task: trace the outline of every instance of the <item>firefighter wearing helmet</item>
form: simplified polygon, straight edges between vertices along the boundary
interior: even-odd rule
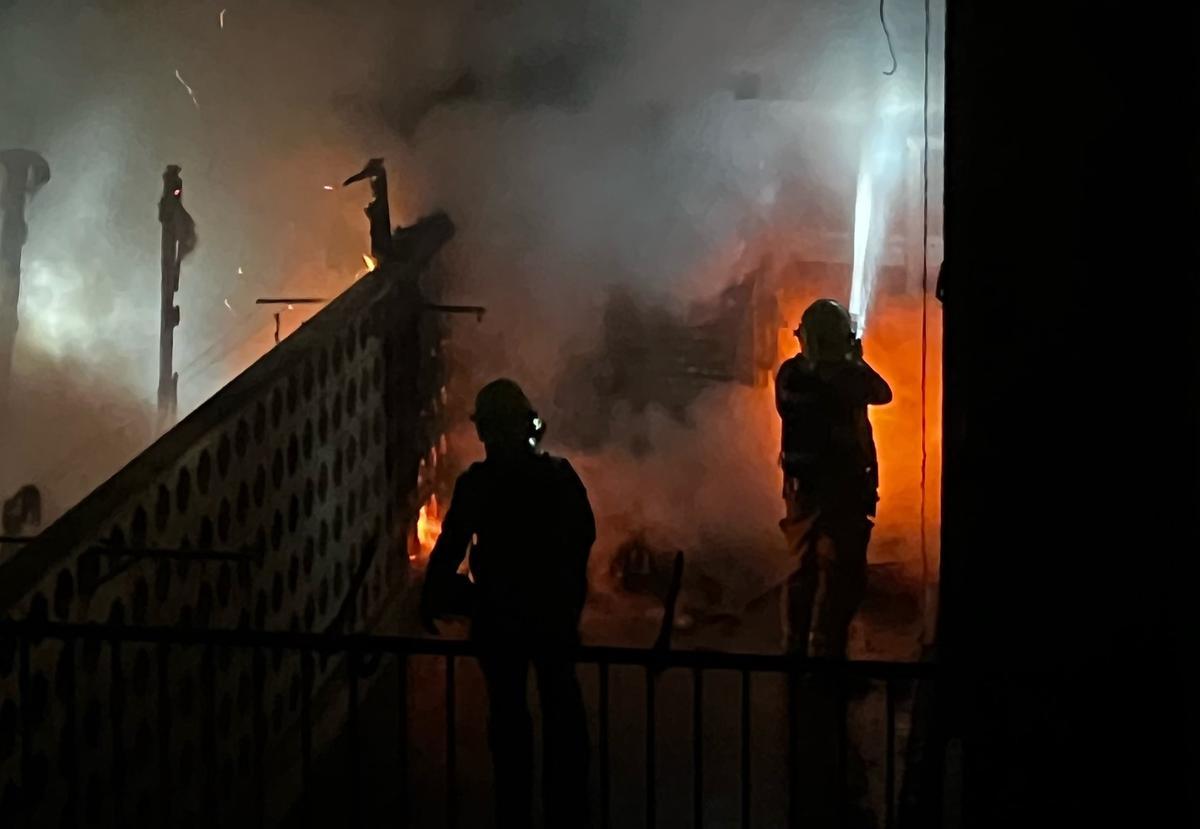
[[[594,517],[585,488],[568,461],[537,450],[546,428],[522,390],[513,380],[499,379],[484,386],[477,396],[472,419],[487,456],[459,476],[437,543],[429,558],[421,605],[426,629],[436,634],[435,618],[461,611],[464,594],[469,596],[472,640],[477,644],[489,699],[489,740],[493,755],[498,826],[532,826],[533,731],[527,703],[527,674],[531,663],[536,673],[546,742],[543,782],[547,825],[572,829],[587,825],[588,739],[586,716],[573,662],[561,655],[578,642],[578,625],[586,597],[586,568],[595,533]],[[469,556],[470,582],[457,575],[460,564]]]
[[[844,659],[850,622],[864,596],[866,583],[866,555],[878,494],[878,475],[875,446],[866,407],[890,403],[893,393],[885,380],[863,360],[861,340],[856,338],[850,314],[834,300],[820,299],[806,309],[795,332],[802,351],[782,364],[776,379],[776,405],[782,421],[782,449],[780,458],[784,476],[785,518],[780,522],[790,553],[798,558],[798,567],[785,584],[783,607],[784,645],[791,654]]]

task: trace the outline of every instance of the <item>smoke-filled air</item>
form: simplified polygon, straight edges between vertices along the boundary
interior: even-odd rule
[[[926,307],[922,247],[925,215],[940,228],[940,198],[923,211],[925,20],[920,0],[890,0],[884,10],[896,67],[874,0],[631,2],[320,2],[316,0],[10,1],[0,3],[0,147],[34,148],[48,160],[52,178],[30,199],[12,383],[3,416],[0,495],[32,482],[43,489],[47,519],[60,513],[154,440],[159,324],[159,230],[156,208],[166,164],[181,166],[183,201],[196,223],[197,247],[183,262],[175,343],[181,418],[272,346],[277,309],[284,337],[315,311],[257,306],[263,296],[333,297],[362,275],[368,246],[364,188],[339,186],[370,157],[386,158],[396,225],[442,208],[458,227],[448,250],[446,300],[487,306],[487,316],[451,319],[457,409],[465,416],[479,384],[501,374],[520,380],[549,426],[547,448],[571,456],[590,491],[601,523],[596,566],[637,533],[662,549],[679,549],[749,595],[783,568],[778,431],[770,376],[796,345],[790,333],[807,301],[827,294],[848,305],[865,337],[866,354],[897,390],[895,403],[874,413],[883,487],[872,557],[923,570],[922,519],[936,518],[936,402],[936,325]],[[629,363],[642,359],[613,339],[636,322],[652,345],[666,328],[693,319],[753,272],[758,296],[771,295],[779,315],[766,323],[771,361],[755,364],[755,378],[699,380],[680,392],[633,394]],[[479,452],[466,420],[452,441],[459,462]],[[940,150],[928,172],[940,182]],[[937,96],[941,65],[929,67]]]

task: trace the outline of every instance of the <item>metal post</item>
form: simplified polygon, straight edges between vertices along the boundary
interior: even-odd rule
[[[382,158],[374,158],[369,161],[363,170],[343,182],[344,187],[358,181],[370,180],[372,200],[364,211],[369,220],[372,256],[380,267],[392,259],[393,249],[386,172]]]
[[[610,781],[609,737],[609,666],[607,662],[601,662],[598,667],[599,673],[599,699],[598,703],[599,725],[599,751],[601,798],[601,829],[610,829],[611,824],[610,807],[611,788]]]
[[[446,658],[445,699],[446,727],[446,825],[452,829],[457,828],[457,810],[458,806],[457,783],[457,756],[456,700],[455,657],[449,653]]]
[[[18,327],[18,308],[22,249],[28,236],[25,215],[27,199],[50,179],[49,163],[39,154],[27,149],[9,149],[0,151],[0,166],[4,170],[3,187],[0,191],[0,400],[7,395],[11,369],[11,363]]]
[[[173,372],[173,331],[180,321],[180,308],[174,304],[175,293],[179,290],[180,262],[195,248],[196,240],[194,222],[182,205],[182,183],[179,165],[169,165],[163,175],[163,189],[159,204],[159,219],[161,226],[161,305],[158,407],[161,427],[167,426],[176,413],[178,375]]]

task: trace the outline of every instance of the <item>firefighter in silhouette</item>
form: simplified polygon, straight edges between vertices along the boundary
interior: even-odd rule
[[[587,592],[586,565],[595,536],[594,518],[585,487],[567,460],[537,451],[545,427],[518,384],[503,378],[486,385],[477,395],[473,419],[487,458],[472,465],[458,480],[435,547],[430,556],[422,598],[422,615],[427,629],[435,633],[434,618],[469,607],[472,639],[477,644],[489,699],[489,738],[494,762],[498,826],[519,828],[532,826],[532,723],[527,704],[527,674],[533,664],[544,721],[543,794],[547,828],[572,829],[587,825],[588,733],[583,701],[569,650],[578,643],[578,627]],[[465,556],[469,555],[470,583],[458,571]]]
[[[839,303],[822,298],[806,309],[796,333],[802,352],[783,363],[776,378],[776,403],[782,422],[783,493],[786,515],[780,523],[791,553],[799,558],[798,568],[785,584],[783,608],[785,649],[792,654],[844,659],[849,625],[866,591],[866,555],[878,494],[878,474],[875,445],[867,413],[867,406],[889,404],[893,395],[886,381],[863,360],[861,339],[856,339],[849,314]]]

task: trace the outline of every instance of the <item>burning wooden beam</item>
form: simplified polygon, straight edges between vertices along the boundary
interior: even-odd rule
[[[7,393],[17,332],[22,250],[27,237],[25,210],[28,199],[50,179],[50,171],[47,161],[35,151],[24,149],[9,149],[0,152],[0,166],[4,171],[3,187],[0,191],[0,289],[0,397]]]
[[[173,331],[180,323],[180,308],[174,304],[174,297],[179,287],[180,267],[182,260],[196,247],[195,223],[182,205],[182,183],[179,165],[169,165],[163,173],[163,189],[159,204],[159,220],[161,224],[161,307],[158,406],[161,427],[166,427],[176,412],[178,375],[173,371]]]

